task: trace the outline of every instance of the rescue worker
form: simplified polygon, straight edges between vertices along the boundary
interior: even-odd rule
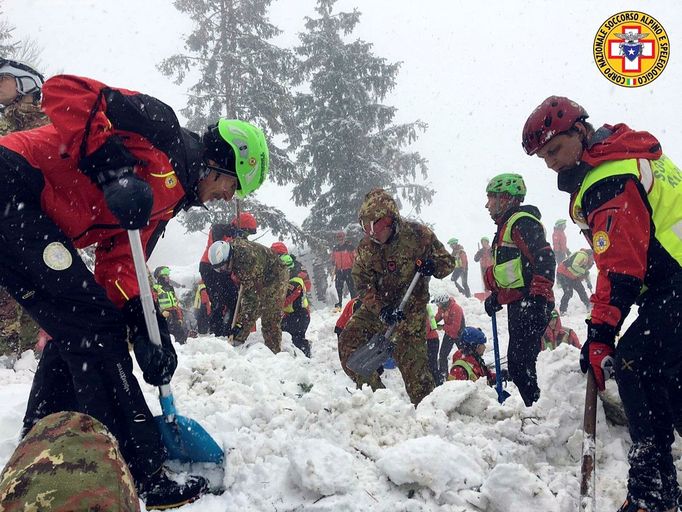
[[[580,249],[559,263],[557,270],[557,280],[559,285],[563,291],[559,309],[560,314],[564,315],[567,310],[569,301],[575,291],[584,305],[587,311],[589,311],[590,305],[590,300],[583,286],[584,281],[591,293],[592,287],[589,272],[594,264],[593,249]]]
[[[351,276],[351,271],[356,254],[354,246],[346,238],[344,231],[339,231],[336,236],[337,238],[337,244],[332,248],[331,260],[334,267],[335,277],[335,286],[337,293],[338,301],[335,305],[336,311],[341,311],[344,287],[345,284],[351,297],[356,297],[356,292],[353,280]]]
[[[144,253],[149,256],[169,220],[182,210],[214,200],[229,201],[235,192],[243,197],[260,186],[267,175],[269,158],[263,131],[243,121],[220,119],[201,136],[181,128],[172,109],[155,98],[129,90],[110,87],[88,78],[60,74],[44,82],[42,106],[53,124],[0,138],[0,282],[53,338],[46,346],[36,370],[24,420],[24,434],[44,416],[66,409],[86,413],[98,419],[116,436],[140,495],[149,508],[180,506],[205,492],[208,483],[202,477],[188,477],[181,484],[169,477],[164,466],[166,452],[157,426],[134,374],[127,343],[128,333],[145,380],[152,385],[168,384],[178,363],[164,317],[157,317],[162,343],[160,347],[149,341],[127,230],[139,230]],[[75,249],[97,244],[94,276],[87,268]],[[249,159],[235,159],[235,154],[249,154]]]
[[[567,240],[565,232],[567,222],[566,219],[558,219],[555,223],[552,236],[552,247],[555,254],[555,258],[557,262],[562,262],[569,256],[570,252],[567,246]]]
[[[197,324],[197,332],[202,335],[209,333],[209,320],[211,313],[211,303],[203,280],[200,280],[197,284],[194,295],[193,304],[194,313]]]
[[[255,326],[257,318],[261,318],[262,334],[266,346],[275,354],[281,352],[281,318],[288,280],[287,266],[268,248],[260,244],[237,238],[230,242],[220,241],[214,242],[209,249],[209,261],[216,271],[233,274],[242,289],[242,297],[235,320],[234,327],[230,326],[224,335],[232,338],[237,345],[245,342],[249,334]]]
[[[5,59],[0,59],[0,113],[0,136],[45,125],[51,122],[40,108],[41,91],[44,80],[43,76],[33,68],[21,62]],[[33,346],[39,333],[38,325],[22,307],[15,301],[4,287],[0,287],[0,356],[8,356],[10,366],[26,350]]]
[[[271,250],[276,254],[280,256],[285,255],[289,255],[291,258],[293,263],[293,267],[289,269],[291,275],[296,275],[303,280],[305,287],[305,291],[309,294],[312,290],[312,284],[309,275],[307,271],[296,257],[296,256],[290,253],[286,245],[282,241],[278,241],[271,244]]]
[[[486,206],[498,229],[492,243],[493,253],[493,265],[486,271],[486,281],[492,292],[485,300],[485,309],[489,316],[502,309],[502,305],[507,305],[509,338],[507,355],[510,379],[515,383],[526,406],[530,407],[539,398],[540,390],[537,384],[536,362],[540,349],[540,339],[546,328],[554,305],[553,286],[556,266],[553,252],[546,238],[538,209],[530,205],[522,205],[527,190],[521,175],[506,173],[492,178],[486,188],[488,198]]]
[[[188,336],[187,330],[185,326],[184,314],[179,302],[173,285],[170,278],[170,269],[166,266],[161,266],[154,270],[154,275],[155,283],[152,288],[154,292],[161,315],[165,318],[168,325],[169,332],[174,338],[176,343],[185,344]]]
[[[682,172],[662,151],[660,142],[650,133],[631,129],[626,124],[604,125],[596,130],[587,120],[588,114],[582,106],[565,97],[551,96],[542,102],[530,115],[523,129],[522,144],[527,154],[539,156],[556,174],[559,190],[569,193],[569,213],[593,248],[598,272],[586,339],[581,352],[582,372],[592,371],[599,389],[604,390],[605,382],[614,372],[627,417],[632,444],[629,455],[628,495],[619,512],[675,511],[680,490],[671,449],[674,438],[673,429],[682,427],[682,242],[679,227],[682,223]],[[635,319],[615,343],[615,339],[634,303],[639,305]]]
[[[284,302],[282,322],[281,323],[282,331],[290,334],[292,338],[292,343],[309,358],[311,357],[311,349],[309,340],[306,339],[306,332],[310,322],[310,310],[305,283],[296,270],[293,258],[288,254],[279,255],[281,260],[289,270],[289,278],[285,301]]]
[[[365,237],[358,246],[352,273],[362,305],[352,317],[341,334],[338,345],[340,361],[344,370],[357,385],[369,384],[373,390],[384,387],[378,374],[374,374],[367,380],[352,372],[346,365],[348,356],[375,334],[384,332],[389,325],[397,324],[394,339],[396,346],[393,356],[402,374],[406,389],[412,403],[416,405],[434,389],[434,381],[429,371],[425,342],[425,329],[424,312],[429,299],[428,287],[430,275],[440,279],[451,273],[454,267],[454,260],[429,228],[424,225],[402,219],[395,201],[385,190],[375,189],[366,194],[359,212],[359,221],[365,233]],[[403,311],[397,308],[416,272],[426,277],[419,280]]]
[[[496,373],[488,368],[482,357],[485,352],[487,340],[485,335],[481,329],[476,327],[467,327],[463,329],[461,340],[461,346],[457,352],[452,356],[452,366],[448,376],[448,380],[464,380],[477,381],[480,377],[485,377],[489,386],[494,386],[496,382]]]
[[[222,240],[228,242],[236,238],[241,238],[247,240],[249,235],[256,233],[257,225],[255,217],[247,212],[242,212],[228,224],[220,223],[213,224],[210,228],[206,247],[199,264],[199,272],[205,284],[212,306],[209,321],[209,331],[218,336],[223,336],[230,327],[238,296],[238,284],[234,276],[228,273],[219,273],[213,269],[208,259],[208,252],[211,245],[216,241]]]
[[[541,350],[552,350],[562,343],[566,343],[579,349],[582,348],[577,335],[573,329],[563,326],[561,322],[559,313],[555,309],[551,313],[549,323],[541,340]]]
[[[468,258],[463,248],[459,243],[458,238],[452,238],[448,240],[448,244],[451,248],[452,254],[455,260],[455,268],[452,273],[451,280],[455,285],[460,293],[464,294],[468,299],[471,295],[468,283]],[[457,281],[461,279],[462,285]]]
[[[437,305],[437,310],[435,316],[436,322],[443,322],[443,324],[439,324],[438,328],[443,330],[444,332],[439,354],[439,369],[444,378],[448,374],[450,353],[455,345],[460,349],[461,339],[461,335],[466,325],[463,311],[460,305],[456,303],[455,299],[446,293],[435,296],[431,302]]]
[[[488,237],[482,237],[480,241],[480,245],[478,250],[474,256],[474,261],[479,263],[480,267],[481,275],[484,286],[486,291],[489,291],[485,282],[485,275],[487,268],[492,265],[492,251],[490,245],[490,241]]]

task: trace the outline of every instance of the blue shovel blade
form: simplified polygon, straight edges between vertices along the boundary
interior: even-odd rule
[[[223,451],[214,440],[198,422],[186,417],[177,415],[174,422],[167,423],[162,416],[156,416],[155,419],[160,430],[163,442],[168,452],[168,458],[182,462],[192,463],[197,462],[206,462],[222,464],[224,457]]]

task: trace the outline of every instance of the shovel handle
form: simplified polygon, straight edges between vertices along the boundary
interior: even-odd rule
[[[243,284],[240,284],[238,291],[238,295],[233,314],[231,324],[231,329],[235,329],[234,328],[237,322],[237,316],[239,312],[240,307],[243,295]],[[228,337],[228,341],[230,344],[233,340],[234,336],[232,335]]]
[[[131,248],[140,295],[142,305],[149,338],[154,345],[161,346],[162,344],[151,289],[147,275],[145,258],[139,230],[128,230],[128,235]],[[173,422],[176,411],[173,403],[173,399],[169,383],[159,386],[160,401],[166,422]]]

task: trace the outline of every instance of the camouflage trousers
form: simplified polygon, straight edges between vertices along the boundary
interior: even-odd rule
[[[32,318],[10,295],[4,288],[0,288],[0,355],[19,355],[24,351],[33,347],[36,343],[39,327]]]
[[[275,355],[281,351],[282,332],[281,328],[282,312],[288,283],[286,279],[286,274],[284,270],[281,275],[271,280],[269,285],[263,288],[257,295],[256,315],[252,317],[249,315],[249,321],[245,322],[242,327],[242,331],[234,337],[234,341],[238,344],[243,343],[247,338],[255,324],[259,316],[261,320],[262,334],[265,344]]]
[[[392,338],[396,346],[393,356],[404,380],[407,393],[415,406],[434,389],[435,385],[433,378],[429,370],[427,353],[425,341],[426,333],[424,318],[425,307],[421,308],[417,307],[407,313],[405,320],[400,323]],[[365,343],[376,333],[383,333],[387,327],[378,317],[362,306],[352,317],[339,337],[338,350],[342,367],[359,388],[364,384],[369,384],[373,390],[380,389],[384,386],[378,373],[374,373],[369,379],[364,379],[350,370],[346,364],[349,357],[356,349]]]

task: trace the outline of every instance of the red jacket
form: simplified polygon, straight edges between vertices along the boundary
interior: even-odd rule
[[[336,270],[348,270],[352,268],[355,258],[355,249],[351,243],[346,241],[342,244],[336,245],[333,249],[331,256],[332,263],[334,264]]]
[[[579,349],[582,348],[577,335],[572,329],[563,327],[560,318],[557,318],[550,321],[542,337],[541,342],[541,350],[552,349],[556,348],[560,343],[567,343]]]
[[[443,320],[445,326],[443,326],[445,334],[454,339],[458,339],[461,334],[462,329],[465,327],[464,322],[464,316],[462,308],[456,303],[455,299],[451,297],[448,302],[447,307],[442,310],[439,306],[434,319],[438,322]]]
[[[608,342],[612,341],[622,321],[639,295],[643,284],[650,290],[670,286],[671,277],[680,274],[680,264],[656,241],[652,228],[649,200],[638,179],[630,174],[596,182],[583,196],[583,214],[589,227],[584,233],[590,243],[597,234],[607,233],[609,243],[606,249],[597,248],[594,253],[596,265],[599,271],[595,291],[591,299],[593,306],[587,338]],[[593,137],[594,143],[583,152],[582,161],[590,167],[596,167],[602,162],[641,158],[655,161],[663,154],[656,138],[646,132],[635,132],[622,123],[614,126],[606,125],[598,130]],[[581,181],[576,181],[574,192],[578,190]],[[570,200],[572,212],[575,193]]]
[[[567,244],[567,240],[566,235],[564,230],[560,230],[555,228],[552,235],[552,244],[554,252],[560,254],[564,255],[568,253]]]
[[[448,376],[448,380],[476,380],[481,377],[486,377],[489,385],[495,384],[496,375],[495,372],[489,370],[481,364],[481,360],[472,354],[464,354],[460,349],[452,356],[452,366]],[[459,361],[463,361],[466,365],[470,365],[471,368],[475,377],[470,379],[469,373],[467,371],[464,367],[455,365]]]
[[[0,139],[1,145],[19,154],[43,174],[44,185],[40,194],[41,207],[46,214],[79,249],[97,243],[95,271],[95,280],[105,288],[110,300],[121,307],[128,299],[140,295],[127,235],[107,207],[101,190],[78,168],[86,156],[90,158],[105,146],[116,145],[111,141],[119,141],[138,162],[134,168],[136,175],[149,183],[153,192],[153,207],[149,225],[140,231],[145,254],[149,255],[168,221],[181,209],[189,206],[186,190],[193,190],[199,178],[198,172],[188,166],[202,160],[200,154],[189,156],[186,139],[190,134],[181,130],[172,110],[156,100],[125,89],[108,88],[109,94],[100,93],[106,85],[94,80],[61,74],[44,83],[42,107],[53,123],[37,129],[10,134]],[[149,136],[167,137],[163,142],[154,143],[141,134],[118,127],[138,123],[129,121],[128,112],[119,107],[131,97],[136,97],[131,104],[153,100],[156,106],[163,105],[166,123],[156,123]]]
[[[340,316],[335,325],[334,331],[337,335],[341,333],[345,328],[348,322],[351,318],[354,312],[360,307],[355,305],[359,302],[359,298],[354,298],[347,302]]]

